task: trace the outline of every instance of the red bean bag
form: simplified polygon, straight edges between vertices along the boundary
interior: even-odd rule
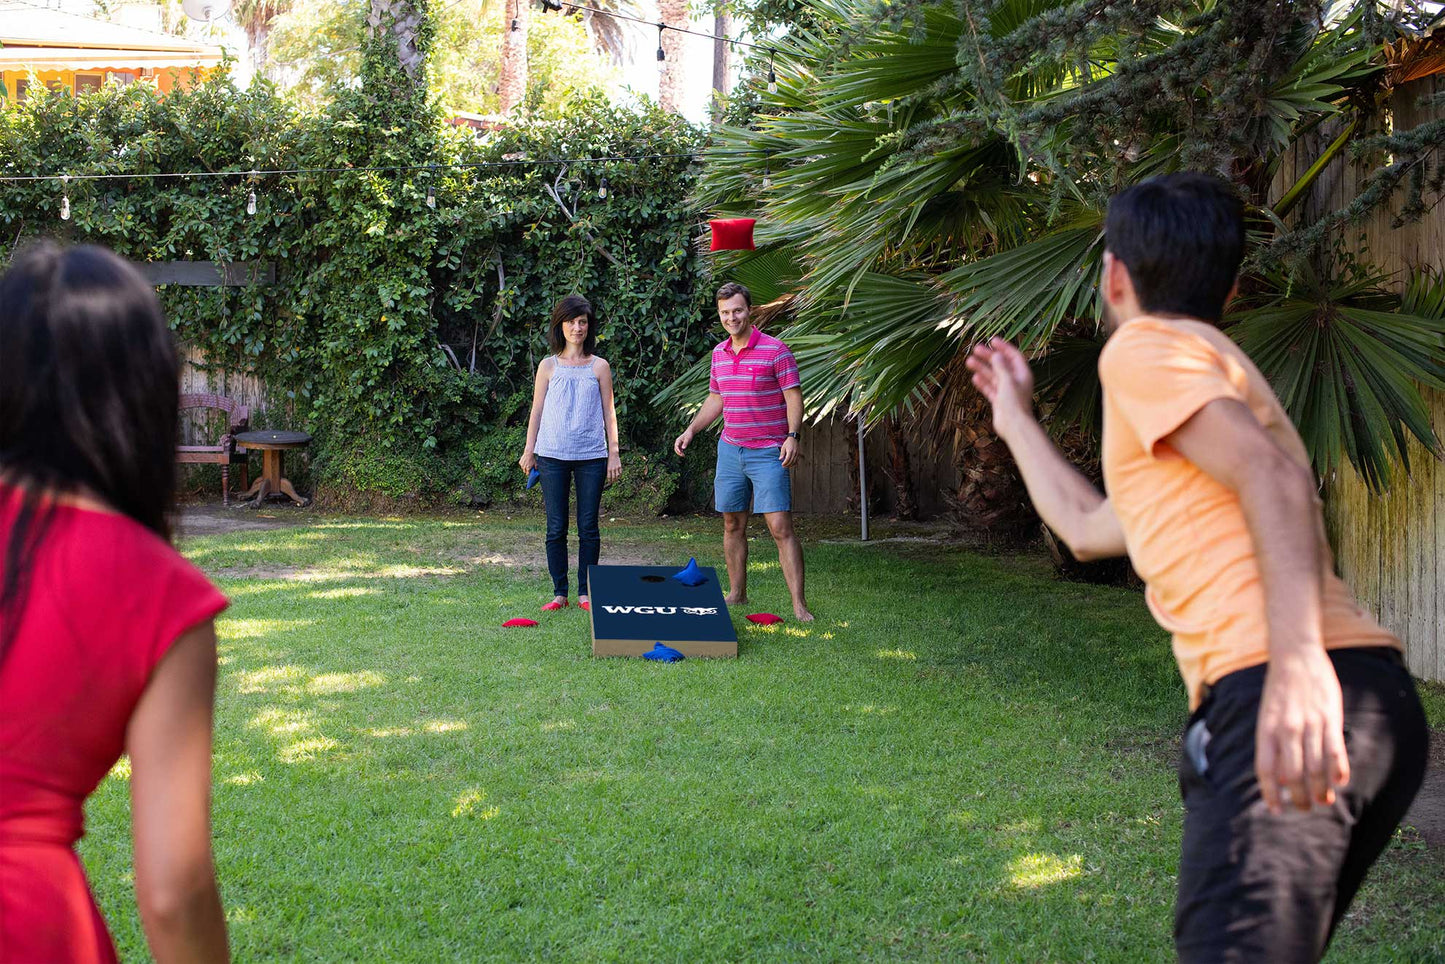
[[[710,251],[729,250],[755,250],[753,235],[755,218],[735,218],[733,219],[715,219],[710,221],[711,235]]]
[[[756,613],[754,614],[748,614],[745,618],[756,624],[763,625],[771,625],[783,622],[782,617],[769,613]]]
[[[527,627],[534,627],[540,624],[537,621],[525,618],[513,618],[503,623],[503,626],[508,628]]]

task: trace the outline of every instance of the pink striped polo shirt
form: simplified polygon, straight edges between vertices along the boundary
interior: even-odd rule
[[[787,410],[783,391],[801,386],[797,365],[790,351],[782,341],[765,334],[753,326],[746,348],[735,354],[729,337],[714,348],[711,360],[710,391],[721,396],[724,404],[723,441],[744,448],[764,448],[781,446],[788,433]]]

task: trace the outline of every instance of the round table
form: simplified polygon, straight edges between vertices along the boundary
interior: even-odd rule
[[[263,473],[241,497],[242,501],[254,499],[253,505],[259,507],[268,498],[274,496],[286,496],[299,506],[305,506],[310,501],[298,495],[289,480],[282,476],[282,459],[285,451],[305,448],[312,438],[308,433],[293,431],[274,431],[267,430],[238,433],[234,438],[237,444],[243,448],[263,451]]]

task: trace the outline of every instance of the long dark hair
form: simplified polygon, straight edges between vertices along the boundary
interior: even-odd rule
[[[588,329],[583,348],[584,354],[588,356],[594,354],[597,340],[597,322],[593,307],[589,301],[580,295],[573,294],[562,297],[554,306],[549,333],[549,343],[552,351],[559,355],[568,345],[562,330],[563,324],[580,315],[585,315],[588,320]]]
[[[153,289],[131,265],[107,249],[88,245],[66,249],[48,241],[25,249],[0,279],[0,436],[0,471],[8,483],[20,486],[20,507],[4,551],[4,577],[0,587],[0,620],[17,617],[23,605],[29,566],[53,519],[54,502],[42,493],[71,494],[84,489],[168,541],[171,535],[169,514],[175,494],[174,448],[178,432],[179,363],[174,343]]]

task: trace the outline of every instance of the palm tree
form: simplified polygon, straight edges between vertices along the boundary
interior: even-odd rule
[[[499,108],[502,113],[509,114],[523,103],[526,95],[528,75],[527,46],[531,5],[529,0],[506,0],[505,4],[500,76],[498,84]]]
[[[1092,361],[1099,347],[1095,286],[1108,196],[1154,173],[1187,168],[1215,169],[1234,181],[1252,211],[1250,255],[1239,308],[1226,322],[1276,384],[1321,470],[1346,456],[1371,483],[1384,486],[1410,435],[1440,452],[1417,386],[1445,386],[1445,323],[1422,308],[1430,299],[1391,299],[1376,272],[1323,261],[1317,253],[1321,226],[1302,222],[1301,199],[1328,163],[1365,136],[1388,59],[1383,23],[1368,0],[1328,20],[1307,4],[1220,4],[1162,0],[1115,5],[1109,17],[1093,17],[1091,5],[1055,2],[914,0],[889,18],[875,18],[872,0],[818,0],[819,29],[780,42],[779,85],[747,128],[720,128],[715,147],[738,155],[707,167],[699,190],[711,209],[758,217],[760,250],[726,265],[735,275],[752,262],[782,257],[795,264],[795,322],[787,337],[817,349],[805,374],[829,393],[810,397],[814,412],[853,411],[876,421],[908,409],[934,421],[930,439],[952,438],[961,456],[960,514],[991,527],[1021,525],[1023,500],[960,365],[970,344],[997,334],[1020,341],[1043,360],[1054,426],[1061,431],[1088,422],[1099,402]],[[1371,203],[1384,203],[1411,169],[1428,186],[1433,145],[1398,133],[1379,149],[1396,155],[1366,185]],[[1273,185],[1280,160],[1302,137],[1318,128],[1339,134],[1325,156],[1294,185]]]
[[[685,35],[673,30],[660,30],[659,48],[665,57],[659,63],[659,102],[663,109],[675,113],[681,112],[683,99],[683,63]],[[671,27],[687,28],[689,20],[687,0],[658,0],[658,9],[661,23]]]
[[[369,0],[367,23],[368,35],[373,38],[385,34],[393,42],[400,67],[407,78],[417,87],[423,87],[425,82],[424,68],[425,62],[425,53],[418,44],[425,15],[411,0]]]
[[[265,77],[268,72],[269,56],[268,41],[272,20],[291,10],[292,0],[235,0],[232,9],[232,17],[246,34],[255,69]]]

